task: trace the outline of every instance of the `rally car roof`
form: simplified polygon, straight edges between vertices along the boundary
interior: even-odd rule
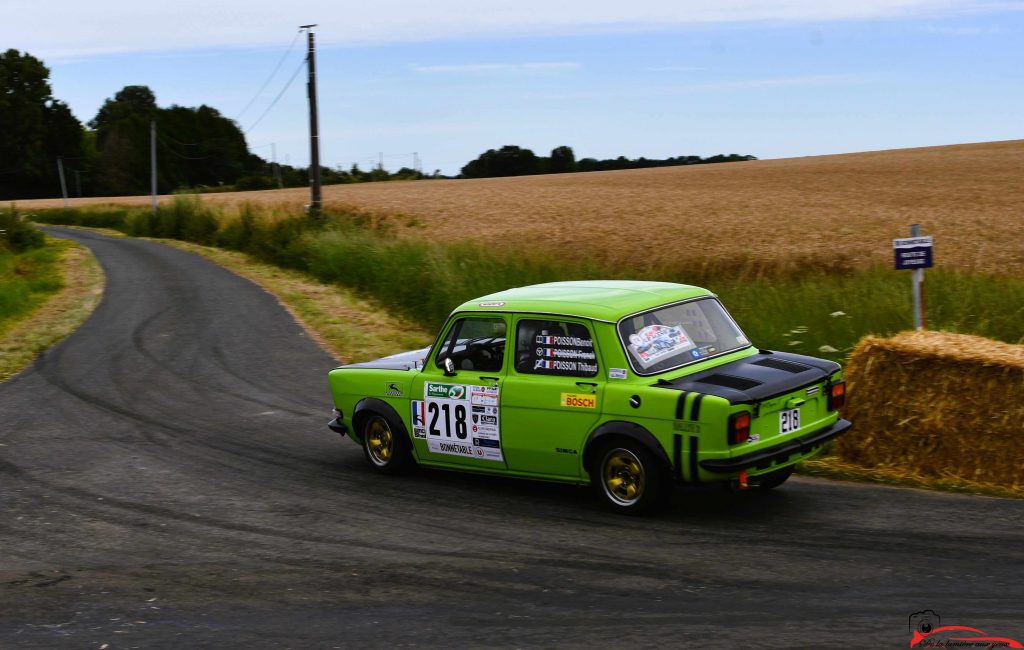
[[[586,281],[554,282],[510,289],[473,299],[459,306],[455,311],[488,311],[553,314],[579,317],[610,322],[615,322],[625,316],[662,305],[715,294],[701,287],[665,282],[609,280],[590,280]]]

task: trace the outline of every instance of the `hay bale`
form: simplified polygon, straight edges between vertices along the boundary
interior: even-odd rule
[[[869,336],[861,340],[853,351],[846,373],[848,400],[844,415],[854,423],[854,430],[837,440],[832,450],[842,459],[862,466],[906,475],[1018,488],[1024,480],[1024,453],[1020,438],[1024,424],[1024,346],[1001,343],[980,337],[942,332],[904,332],[890,339]]]

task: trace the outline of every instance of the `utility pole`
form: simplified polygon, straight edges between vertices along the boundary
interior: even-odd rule
[[[59,176],[63,199],[63,204],[64,210],[67,210],[69,206],[67,189],[63,165],[62,157],[58,157],[57,161]]]
[[[308,53],[307,58],[308,76],[307,91],[309,103],[310,123],[310,168],[311,202],[309,208],[310,215],[315,218],[319,218],[322,205],[319,148],[319,143],[315,65],[315,37],[312,28],[318,26],[314,24],[307,24],[299,27],[307,31],[308,41]]]
[[[272,151],[272,163],[273,175],[278,189],[284,188],[283,187],[282,177],[280,167],[277,162],[276,155],[276,143],[271,143]]]
[[[157,214],[157,164],[156,141],[156,127],[155,120],[151,120],[151,134],[151,209],[154,216]]]

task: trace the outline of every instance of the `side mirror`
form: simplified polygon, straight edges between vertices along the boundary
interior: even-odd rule
[[[457,375],[454,363],[450,357],[445,357],[443,361],[444,375],[449,377]]]

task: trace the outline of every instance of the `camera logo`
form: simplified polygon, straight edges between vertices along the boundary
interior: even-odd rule
[[[915,632],[925,636],[929,635],[936,629],[941,627],[941,618],[939,614],[933,610],[929,609],[914,613],[909,616],[909,631],[913,637]]]

